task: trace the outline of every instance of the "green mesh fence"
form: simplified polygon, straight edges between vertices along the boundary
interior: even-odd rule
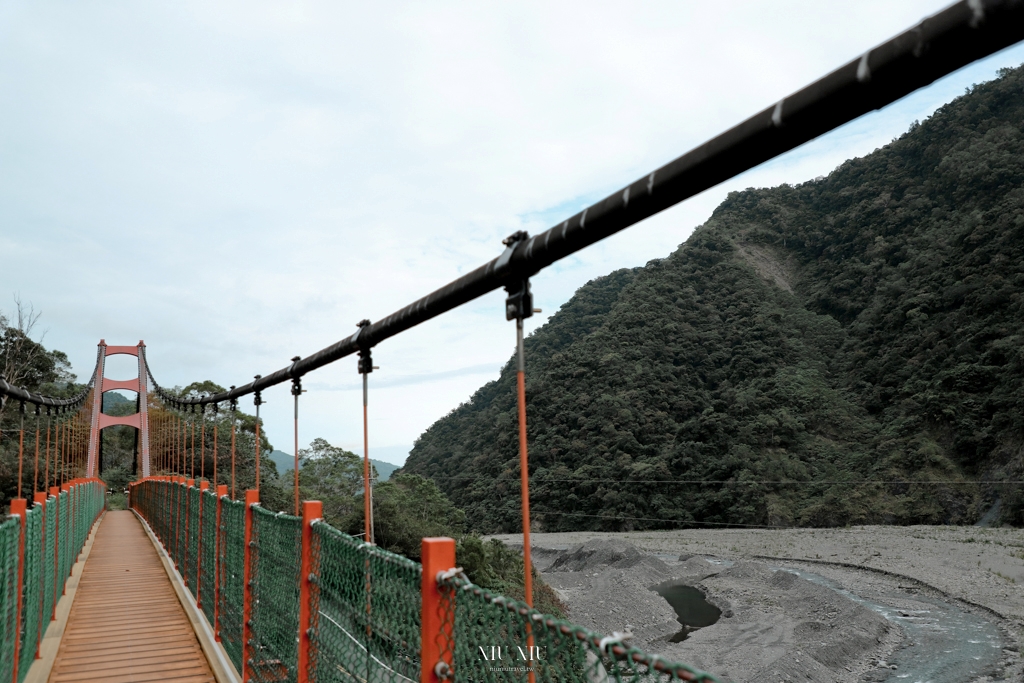
[[[221,504],[220,534],[218,539],[220,563],[218,568],[220,587],[220,602],[218,609],[221,639],[226,652],[238,671],[241,671],[243,628],[244,549],[245,511],[244,503],[224,498]]]
[[[73,544],[70,556],[70,560],[72,567],[77,559],[78,549],[80,549],[84,543],[84,509],[85,509],[82,492],[85,487],[74,487],[71,492],[73,504],[72,508],[74,520],[72,524],[73,532]]]
[[[175,513],[174,517],[175,529],[175,561],[180,573],[186,574],[187,547],[186,504],[186,498],[187,488],[185,484],[179,484],[174,487],[175,499]]]
[[[75,533],[76,527],[74,514],[73,495],[70,489],[66,494],[66,517],[67,521],[66,532],[64,539],[65,550],[64,551],[64,559],[65,563],[61,579],[63,583],[70,577],[74,562]]]
[[[92,519],[91,513],[95,500],[93,493],[94,487],[87,485],[83,485],[77,488],[80,499],[78,509],[78,526],[76,526],[77,534],[76,555],[80,552],[86,541],[90,530]]]
[[[173,484],[169,484],[163,487],[166,500],[167,513],[166,522],[167,529],[163,544],[171,560],[177,565],[177,528],[176,524],[178,517],[176,503],[178,486]]]
[[[172,518],[171,511],[171,486],[158,487],[146,485],[135,489],[132,495],[134,504],[137,496],[142,499],[135,505],[142,504],[146,505],[146,512],[144,516],[148,519],[154,532],[166,549],[171,547],[170,540],[169,523]]]
[[[311,681],[419,681],[421,595],[420,590],[421,567],[418,563],[375,547],[342,533],[322,522],[313,524],[312,563],[318,578],[311,596],[312,634],[310,673]]]
[[[523,604],[495,594],[472,584],[462,577],[453,577],[443,581],[447,600],[442,613],[450,616],[454,610],[454,624],[449,623],[439,638],[439,644],[451,657],[450,677],[457,681],[524,682],[532,676],[535,681],[589,683],[593,681],[651,683],[682,680],[695,681],[717,681],[712,675],[683,664],[673,663],[623,644],[620,640],[599,635],[584,628],[540,613]]]
[[[44,504],[36,504],[26,512],[23,538],[21,519],[9,515],[0,522],[0,680],[24,681],[34,659],[36,649],[49,624],[55,601],[62,592],[63,582],[88,536],[89,529],[101,510],[104,502],[101,485],[93,481],[74,481],[69,492],[62,492],[58,498],[49,497]],[[15,649],[19,652],[17,678],[13,669]],[[21,574],[20,613],[18,588],[19,570]]]
[[[75,487],[71,487],[68,492],[69,538],[68,536],[67,566],[65,579],[70,576],[74,564],[76,560],[76,555],[75,550],[78,546],[78,540],[80,533],[81,524],[78,518],[80,510],[77,499],[77,491]]]
[[[20,535],[20,520],[10,515],[0,523],[0,681],[10,681],[13,677],[13,670],[15,643],[17,636],[17,598],[18,550]]]
[[[214,624],[215,609],[214,588],[216,578],[216,565],[217,549],[216,545],[217,525],[217,497],[211,490],[201,495],[201,528],[199,558],[200,577],[199,584],[202,588],[200,605],[209,623]]]
[[[185,523],[186,545],[184,555],[185,562],[181,572],[192,595],[198,600],[199,595],[198,571],[199,565],[200,517],[200,489],[189,486],[186,490],[185,503]]]
[[[39,641],[39,633],[42,587],[42,575],[41,568],[44,554],[41,546],[43,506],[37,505],[27,512],[25,523],[25,546],[23,576],[22,580],[23,590],[21,632],[21,645],[19,661],[19,682],[24,679],[34,658],[36,647]]]
[[[413,683],[420,678],[421,565],[363,542],[318,521],[310,528],[309,679],[325,683]],[[572,683],[668,683],[675,680],[714,681],[710,674],[648,654],[614,639],[539,613],[523,605],[473,585],[460,575],[443,579],[442,620],[446,625],[436,640],[451,665],[444,677],[453,681]],[[180,544],[175,551],[197,591],[206,618],[216,624],[222,645],[238,671],[242,671],[245,567],[245,505],[223,498],[218,523],[214,495],[165,481],[146,481],[133,487],[132,505],[169,544]],[[288,515],[270,513],[257,505],[252,507],[252,536],[250,546],[251,609],[247,667],[251,681],[297,681],[302,543],[302,519]],[[214,616],[211,593],[219,595]]]
[[[57,503],[56,497],[47,497],[44,510],[45,523],[43,536],[42,571],[42,582],[43,590],[41,614],[42,623],[44,632],[54,611],[55,585],[55,579],[56,575],[54,566],[56,554],[54,544],[56,525],[56,518],[55,514]]]
[[[71,554],[71,560],[72,566],[77,560],[77,556],[84,543],[87,531],[85,521],[85,514],[86,502],[84,492],[85,487],[75,487],[72,492],[74,500],[74,505],[73,509],[75,518],[73,523],[74,535],[74,543]]]
[[[68,575],[70,565],[68,559],[70,552],[70,532],[69,497],[68,492],[61,491],[58,496],[58,527],[57,531],[58,549],[58,573],[56,579],[57,585],[62,585]]]
[[[252,550],[251,667],[253,681],[297,681],[297,647],[301,545],[301,518],[281,513],[273,514],[256,505],[253,509]]]

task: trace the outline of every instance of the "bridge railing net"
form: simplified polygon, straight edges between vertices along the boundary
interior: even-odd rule
[[[57,535],[58,569],[57,582],[62,585],[69,574],[70,568],[69,558],[70,554],[70,516],[69,493],[65,491],[60,491],[57,496]]]
[[[56,601],[62,593],[62,587],[93,526],[104,505],[103,484],[97,480],[72,480],[68,485],[69,490],[35,504],[25,512],[24,527],[19,516],[7,515],[0,523],[0,681],[25,680],[40,642],[50,623]],[[17,677],[14,670],[17,650]]]
[[[308,676],[309,681],[358,683],[413,682],[421,680],[421,564],[344,534],[318,519],[309,531]],[[221,497],[219,520],[207,518],[214,496],[203,494],[202,550],[179,549],[179,557],[199,556],[205,568],[211,523],[216,529],[214,570],[203,569],[196,577],[204,611],[236,669],[254,681],[298,681],[303,544],[301,518],[252,506],[248,577],[245,565],[246,508],[243,503]],[[445,628],[436,637],[451,664],[447,680],[527,683],[533,674],[534,681],[569,683],[613,682],[644,683],[715,680],[709,674],[661,659],[477,587],[461,576],[442,581]],[[145,480],[132,487],[132,506],[156,529],[184,528],[184,521],[169,518],[185,512],[179,501],[190,493],[183,485],[159,480]],[[251,588],[248,626],[249,642],[244,643],[244,589],[247,578]],[[170,533],[169,539],[199,543],[199,534],[182,537],[180,531]],[[205,605],[213,596],[217,601],[214,617]],[[173,504],[164,505],[171,491]]]
[[[173,487],[175,512],[174,513],[175,535],[174,545],[175,553],[175,563],[182,575],[187,576],[187,545],[186,524],[187,520],[186,511],[186,502],[187,487],[183,482]]]
[[[251,566],[252,588],[251,629],[252,679],[256,681],[297,681],[297,642],[300,600],[301,518],[281,513],[275,514],[255,505],[253,509]]]
[[[200,598],[198,569],[199,561],[200,526],[201,522],[200,513],[200,490],[195,487],[187,487],[185,494],[185,528],[186,540],[184,556],[185,560],[184,575],[187,586],[195,599]]]
[[[226,499],[221,500],[221,516],[217,541],[219,562],[217,570],[217,579],[219,588],[218,603],[218,611],[221,639],[225,650],[238,671],[242,669],[243,635],[244,559],[245,549],[245,507],[243,502]]]
[[[17,517],[9,516],[0,523],[0,638],[0,681],[12,681],[15,644],[17,636],[17,600],[19,539],[20,535],[20,521]]]
[[[201,598],[199,603],[209,623],[214,625],[215,619],[215,593],[212,589],[216,580],[217,526],[217,507],[218,501],[213,491],[206,491],[201,495],[200,522],[199,573],[198,584],[202,587]]]
[[[316,522],[312,528],[312,564],[317,580],[311,594],[312,641],[310,651],[310,679],[324,681],[365,681],[372,682],[420,680],[420,654],[421,566],[417,563],[349,536],[322,522]]]
[[[56,517],[57,501],[53,496],[47,498],[44,508],[44,532],[42,540],[43,547],[42,560],[42,581],[43,591],[41,609],[41,618],[44,632],[53,614],[58,588],[56,583],[57,575],[55,570],[56,550],[54,543],[56,532]]]
[[[24,563],[23,574],[23,605],[21,625],[21,640],[20,653],[32,653],[19,659],[19,674],[18,681],[24,680],[35,654],[40,635],[39,631],[41,612],[43,605],[42,597],[43,589],[42,583],[43,575],[41,571],[45,555],[42,539],[43,505],[36,505],[26,514]]]
[[[716,681],[712,675],[686,665],[668,661],[623,644],[617,637],[606,637],[574,624],[539,612],[521,603],[493,593],[471,583],[462,576],[442,579],[443,592],[442,615],[447,623],[439,635],[441,650],[447,653],[452,663],[447,676],[454,681],[519,682],[530,680],[562,683],[604,681],[622,683],[667,683],[671,681]]]

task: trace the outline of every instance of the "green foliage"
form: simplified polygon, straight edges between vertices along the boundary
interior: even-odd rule
[[[456,555],[458,563],[464,570],[470,581],[492,591],[522,602],[525,596],[524,577],[524,559],[521,553],[510,548],[496,538],[485,542],[477,535],[466,535],[458,541]],[[534,607],[543,613],[564,618],[567,609],[552,588],[545,583],[533,568]]]
[[[322,501],[324,518],[328,523],[341,529],[356,512],[357,503],[356,498],[363,488],[363,462],[358,455],[332,445],[323,438],[315,438],[308,447],[299,451],[301,460],[299,475],[301,499]],[[283,484],[290,489],[292,481],[286,476]]]
[[[138,454],[138,433],[135,428],[121,425],[105,428],[101,434],[102,443],[101,450],[100,475],[112,492],[122,492],[126,487],[128,482],[134,480],[133,470],[136,466]],[[117,416],[131,415],[138,412],[137,400],[130,399],[115,391],[103,393],[102,409],[105,414]]]
[[[195,425],[195,457],[194,470],[197,478],[202,475],[212,482],[214,475],[214,458],[218,472],[217,483],[228,485],[230,493],[232,463],[231,454],[231,430],[233,424],[235,431],[235,498],[243,497],[245,490],[255,488],[256,417],[241,410],[232,412],[222,405],[216,414],[208,407],[205,412],[178,412],[169,410],[158,403],[151,410],[151,423],[159,421],[158,413],[172,415],[175,420],[182,418]],[[274,450],[260,419],[260,480],[261,504],[270,510],[293,512],[292,486],[283,487],[276,465],[270,455]],[[167,390],[170,395],[192,398],[224,392],[224,388],[211,381],[194,382],[185,388],[177,387]],[[186,474],[191,474],[192,429],[189,425],[188,432]],[[216,450],[214,449],[215,427],[217,436]]]
[[[45,385],[75,383],[75,375],[70,372],[70,363],[65,353],[58,350],[47,350],[42,344],[31,339],[28,331],[9,324],[7,318],[0,311],[0,371],[10,383],[36,392]]]
[[[968,523],[998,494],[1004,498],[1004,520],[1024,524],[1024,493],[983,482],[1024,476],[1024,333],[1024,70],[1015,68],[938,110],[934,116],[867,157],[846,162],[825,178],[798,185],[731,193],[705,225],[669,257],[588,283],[526,342],[533,515],[542,530],[670,528],[694,524]],[[416,443],[404,470],[433,478],[480,532],[519,531],[519,503],[515,374],[510,360],[499,377],[426,431]]]
[[[124,510],[128,509],[128,502],[127,495],[120,491],[111,490],[107,498],[107,506],[109,510]]]
[[[387,550],[404,555],[418,561],[421,556],[421,541],[422,537],[445,536],[460,537],[465,531],[465,513],[453,505],[433,481],[411,474],[397,474],[388,481],[380,483],[373,487],[374,526],[375,542]],[[355,502],[355,508],[345,527],[352,536],[362,534],[364,529],[363,498],[360,494]]]
[[[70,364],[66,355],[62,351],[48,349],[39,341],[33,339],[34,329],[41,315],[29,304],[23,304],[16,296],[15,306],[10,316],[0,309],[0,374],[12,385],[59,398],[68,398],[79,394],[85,388],[75,383],[76,376],[70,372]],[[19,404],[0,396],[0,509],[4,509],[18,492],[20,433],[24,417],[24,439],[21,483],[22,495],[32,495],[34,479],[41,480],[44,475],[36,472],[34,458],[36,417],[33,406],[27,404],[25,414],[21,413]],[[40,448],[45,449],[45,431],[46,419],[44,411],[38,419],[43,432],[43,444]]]
[[[517,600],[524,599],[524,563],[522,555],[496,540],[484,542],[478,536],[466,533],[466,517],[464,512],[454,506],[433,481],[413,474],[398,473],[388,481],[377,484],[373,489],[375,542],[383,548],[420,561],[422,538],[444,536],[457,539],[457,561],[474,583]],[[551,588],[533,570],[535,606],[543,612],[557,616],[564,616],[565,608]],[[364,529],[362,495],[356,499],[357,507],[349,519],[346,530],[353,535],[361,535]]]

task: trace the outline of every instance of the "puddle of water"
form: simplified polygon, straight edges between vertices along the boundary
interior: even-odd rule
[[[661,595],[670,605],[677,615],[677,620],[683,627],[679,632],[670,638],[669,642],[680,642],[685,639],[690,630],[709,626],[717,622],[721,614],[721,609],[707,602],[704,593],[692,586],[670,581],[653,586],[649,589]]]
[[[909,644],[892,655],[889,661],[898,667],[887,680],[902,683],[958,683],[975,678],[999,664],[1002,654],[1002,637],[996,625],[943,600],[921,595],[901,596],[902,600],[910,600],[927,605],[927,609],[903,610],[880,604],[854,594],[822,576],[801,570],[775,567],[776,570],[789,572],[814,583],[825,586],[878,613],[891,622],[898,623],[907,635]]]

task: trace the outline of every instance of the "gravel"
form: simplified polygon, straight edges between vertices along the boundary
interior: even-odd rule
[[[894,670],[901,648],[911,645],[899,619],[889,619],[832,589],[783,570],[810,571],[857,596],[866,597],[908,618],[927,606],[922,600],[938,598],[997,625],[1003,645],[1002,658],[964,680],[1024,680],[1019,653],[1024,626],[1024,532],[1016,529],[965,527],[870,527],[840,529],[716,530],[604,533],[600,532],[536,533],[532,535],[534,565],[568,605],[571,620],[602,633],[630,632],[634,646],[711,671],[725,681],[763,681],[773,683],[796,681],[860,682],[909,679]],[[669,604],[650,588],[668,582],[696,586],[723,614],[716,624],[690,631],[682,642],[670,642],[683,628]],[[521,535],[503,535],[495,537],[522,548]]]

